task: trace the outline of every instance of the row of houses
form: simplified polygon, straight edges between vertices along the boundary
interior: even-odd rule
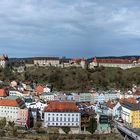
[[[39,97],[41,99],[45,101],[57,100],[64,101],[68,101],[83,102],[98,103],[102,103],[106,102],[110,100],[114,100],[126,98],[130,98],[132,97],[136,98],[140,97],[140,92],[136,90],[135,92],[130,91],[126,92],[121,92],[116,90],[104,91],[90,91],[86,93],[66,93],[54,91],[52,93],[51,85],[36,85],[36,87],[34,89],[27,87],[29,91],[29,89],[33,92],[24,91],[23,93],[22,89],[23,90],[20,86],[20,89],[17,90],[15,89],[9,89],[9,95],[15,95],[20,97],[29,96],[33,93]],[[18,90],[22,90],[20,91]]]
[[[112,116],[112,117],[114,120],[123,122],[124,125],[131,128],[140,128],[140,104],[139,100],[138,100],[134,98],[132,98],[124,99],[126,98],[122,99],[116,102],[117,101],[108,101],[107,103],[100,105],[102,104],[98,104],[96,110],[96,112],[101,112],[108,116]]]
[[[7,121],[14,121],[18,125],[26,126],[28,128],[33,126],[34,122],[38,121],[42,121],[44,127],[53,127],[51,126],[60,127],[71,127],[81,129],[81,127],[85,128],[90,117],[96,115],[96,112],[99,112],[109,116],[111,115],[115,118],[121,118],[128,122],[128,124],[132,123],[132,119],[135,115],[135,112],[131,112],[133,111],[125,113],[126,103],[133,104],[138,104],[140,96],[140,92],[136,89],[135,93],[129,93],[123,94],[119,91],[112,91],[97,93],[99,92],[83,93],[70,93],[52,92],[48,86],[38,85],[30,86],[22,83],[18,84],[14,81],[9,85],[11,86],[4,89],[0,89],[0,119],[5,117]],[[135,128],[137,124],[133,124],[132,128],[133,127]],[[128,108],[134,107],[139,105],[131,105],[133,106]],[[126,115],[125,117],[130,119],[124,119],[124,114]],[[107,123],[104,127],[108,127]],[[84,118],[88,119],[84,121]],[[44,92],[47,90],[49,92]],[[130,113],[130,116],[127,115]],[[140,108],[135,108],[138,109]]]

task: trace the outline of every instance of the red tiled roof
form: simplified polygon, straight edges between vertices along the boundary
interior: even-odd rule
[[[5,89],[0,89],[0,97],[6,97],[7,95]]]
[[[131,64],[133,63],[129,60],[125,59],[96,59],[97,63],[109,63],[122,64]],[[94,59],[94,61],[95,61],[95,60]]]
[[[50,101],[47,107],[45,107],[44,112],[79,112],[79,110],[75,103],[73,102],[66,102],[52,101],[51,103]]]
[[[14,107],[19,106],[19,102],[18,104],[17,100],[3,99],[1,99],[0,102],[0,106],[13,106]]]
[[[113,109],[113,107],[118,103],[114,103],[110,101],[109,100],[106,104],[106,106],[112,109]]]
[[[0,106],[18,106],[18,104],[16,100],[13,100],[3,99],[1,100],[0,101]]]
[[[42,85],[38,85],[35,90],[37,93],[43,93],[44,91],[44,87]]]
[[[132,98],[128,98],[120,99],[119,102],[122,103],[136,103],[137,102],[135,98],[131,97]]]

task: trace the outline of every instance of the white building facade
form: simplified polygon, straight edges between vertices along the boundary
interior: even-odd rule
[[[66,112],[45,112],[44,115],[44,125],[45,127],[54,126],[62,126],[75,127],[79,127],[80,125],[80,113],[76,112],[78,113]]]
[[[57,102],[52,102],[48,105],[49,106],[45,108],[44,113],[44,127],[54,126],[63,127],[73,127],[80,128],[81,118],[81,116],[79,110],[76,105],[75,103],[71,102],[63,102],[55,101]]]

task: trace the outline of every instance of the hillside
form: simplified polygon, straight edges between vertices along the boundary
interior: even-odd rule
[[[72,91],[86,91],[91,88],[107,89],[114,88],[123,89],[127,89],[131,88],[133,84],[139,85],[140,83],[140,68],[134,68],[126,70],[123,70],[119,68],[107,68],[101,67],[97,68],[94,70],[86,70],[79,68],[65,68],[61,69],[61,68],[49,67],[43,68],[45,67],[32,67],[26,69],[26,72],[20,74],[8,69],[2,70],[1,68],[0,73],[0,80],[7,82],[7,81],[12,80],[31,81],[44,84],[48,83],[52,84],[55,89],[55,90]]]

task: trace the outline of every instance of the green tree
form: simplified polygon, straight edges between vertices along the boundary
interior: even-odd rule
[[[6,125],[6,118],[4,118],[0,120],[0,129],[3,129]]]
[[[88,125],[87,130],[88,131],[92,134],[94,133],[97,128],[97,122],[96,118],[92,117],[92,119],[91,117]]]
[[[62,129],[67,135],[70,131],[70,127],[62,127]]]
[[[9,128],[12,132],[12,133],[13,136],[17,136],[17,127],[15,127],[15,125],[14,121],[11,122],[10,120],[8,123]]]

